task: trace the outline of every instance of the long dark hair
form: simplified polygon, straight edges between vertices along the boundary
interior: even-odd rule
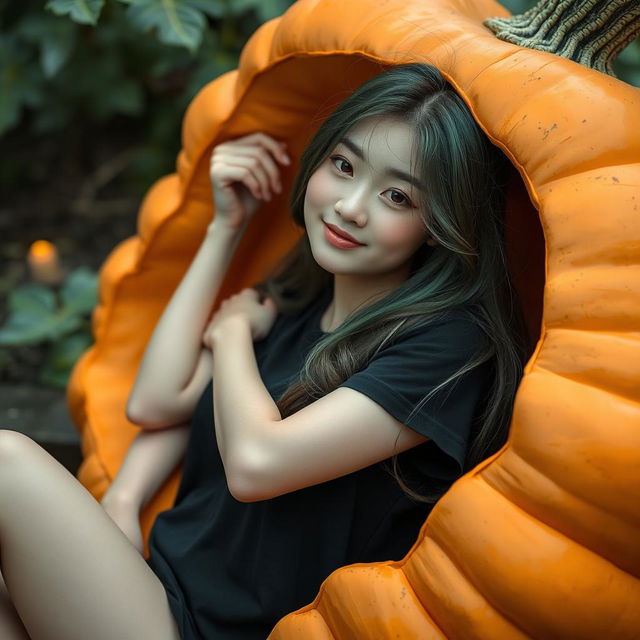
[[[364,368],[381,347],[415,325],[433,323],[454,308],[464,309],[487,337],[485,347],[419,404],[482,363],[492,361],[493,378],[479,426],[473,434],[464,467],[468,469],[498,449],[506,440],[513,402],[527,352],[520,309],[509,280],[504,248],[503,229],[504,186],[508,164],[502,153],[485,138],[462,99],[435,68],[421,63],[393,67],[368,81],[342,102],[320,127],[303,154],[290,201],[294,221],[304,229],[304,199],[309,178],[353,125],[368,117],[383,116],[406,122],[415,133],[416,171],[426,188],[421,196],[424,226],[438,246],[423,245],[415,254],[408,279],[384,297],[352,313],[335,331],[322,337],[308,354],[299,380],[290,386],[277,401],[283,418],[332,391],[353,374]],[[305,307],[330,285],[333,277],[315,262],[306,232],[270,277],[258,286],[266,295],[272,296],[282,313],[295,313]],[[404,484],[397,471],[394,455],[394,473],[405,490],[416,498],[432,502],[435,496],[418,496]]]

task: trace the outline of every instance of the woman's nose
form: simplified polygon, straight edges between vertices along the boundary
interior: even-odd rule
[[[345,220],[354,222],[358,226],[362,226],[366,223],[367,217],[367,210],[366,195],[362,190],[358,190],[345,195],[335,202],[335,211]]]

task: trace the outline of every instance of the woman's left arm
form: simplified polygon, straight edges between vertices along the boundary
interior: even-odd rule
[[[212,348],[215,353],[213,379],[213,401],[216,438],[231,493],[238,499],[250,496],[255,480],[255,472],[264,466],[265,460],[260,460],[267,452],[263,443],[264,435],[281,420],[280,412],[260,377],[253,346],[253,339],[249,323],[239,318],[234,322],[226,322],[224,330],[212,335]]]
[[[214,417],[217,444],[231,491],[240,495],[242,489],[234,490],[235,478],[246,478],[249,459],[255,440],[257,426],[279,421],[281,417],[278,409],[263,383],[258,370],[252,341],[266,337],[274,323],[277,311],[275,304],[269,299],[259,303],[257,290],[245,289],[223,302],[212,318],[203,335],[203,341],[220,360],[213,365],[213,395]]]
[[[266,499],[341,476],[378,462],[426,441],[425,437],[402,424],[366,395],[348,388],[339,388],[284,419],[261,379],[253,348],[253,341],[260,332],[256,330],[262,316],[262,331],[265,336],[274,321],[257,301],[257,293],[247,290],[224,305],[212,321],[207,339],[215,355],[213,359],[213,399],[216,436],[230,492],[239,500],[247,502]]]

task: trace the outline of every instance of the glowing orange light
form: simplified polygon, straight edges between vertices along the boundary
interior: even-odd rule
[[[51,259],[51,256],[58,254],[56,248],[51,242],[44,240],[38,240],[33,243],[30,248],[29,253],[34,259],[43,260]]]
[[[38,240],[31,245],[28,255],[28,262],[33,279],[39,282],[47,284],[57,284],[63,279],[64,274],[60,264],[56,247],[51,242],[44,240]]]

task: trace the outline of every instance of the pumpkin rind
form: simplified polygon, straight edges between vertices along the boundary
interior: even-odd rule
[[[508,13],[490,0],[471,3],[460,0],[299,1],[280,19],[265,24],[246,46],[238,69],[214,81],[192,102],[186,117],[177,174],[156,184],[143,203],[138,237],[119,246],[109,259],[101,274],[101,304],[94,317],[97,342],[77,366],[70,389],[70,404],[82,431],[87,456],[79,477],[98,497],[106,488],[136,431],[124,418],[124,404],[146,342],[157,319],[197,247],[211,214],[206,157],[213,144],[259,127],[289,142],[294,159],[299,157],[319,106],[328,108],[382,66],[420,60],[438,66],[458,90],[489,137],[511,157],[538,211],[546,242],[546,277],[541,335],[517,395],[509,441],[504,449],[457,482],[433,510],[411,552],[401,561],[341,568],[326,580],[314,602],[279,622],[270,639],[431,637],[466,638],[637,638],[640,634],[640,517],[637,510],[640,442],[640,188],[640,92],[629,85],[550,54],[522,49],[496,39],[481,23],[486,17]],[[252,283],[297,236],[280,197],[265,207],[244,238],[220,296]],[[178,478],[177,473],[145,512],[145,532],[156,512],[171,505]],[[284,176],[285,193],[293,177],[292,170]]]

